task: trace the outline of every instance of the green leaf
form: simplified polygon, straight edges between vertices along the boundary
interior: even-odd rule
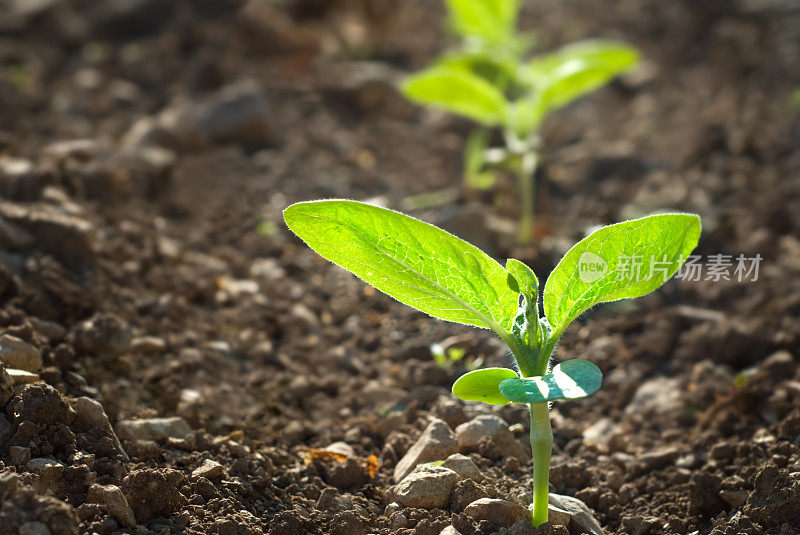
[[[320,255],[350,272],[401,302],[437,318],[492,329],[502,336],[511,328],[517,307],[517,294],[508,288],[507,273],[499,264],[477,248],[434,226],[390,210],[349,200],[326,200],[297,203],[284,210],[284,218],[288,227]]]
[[[506,268],[509,273],[509,287],[513,290],[519,292],[522,298],[511,332],[512,338],[520,341],[517,357],[520,368],[524,374],[529,375],[534,373],[543,366],[541,349],[544,335],[550,330],[543,330],[540,323],[538,305],[538,280],[534,272],[526,264],[514,259],[507,259]],[[550,357],[546,354],[545,359]]]
[[[411,76],[403,82],[401,89],[407,98],[417,103],[443,109],[472,119],[486,125],[492,126],[503,122],[507,105],[506,99],[501,92],[486,80],[465,70],[442,66],[434,66]]]
[[[534,272],[525,264],[515,259],[508,259],[506,263],[506,268],[512,278],[509,279],[509,285],[513,290],[523,294],[529,302],[535,305],[538,301],[538,280]]]
[[[516,403],[534,403],[552,401],[562,399],[578,399],[591,395],[600,388],[602,380],[602,373],[593,363],[580,359],[571,359],[563,362],[555,366],[551,372],[543,376],[523,378],[510,378],[502,381],[499,386],[499,390],[504,397]]]
[[[638,63],[640,55],[636,49],[626,44],[604,41],[591,40],[569,45],[556,52],[536,58],[527,65],[525,77],[534,87],[535,91],[533,100],[534,116],[537,122],[546,116],[550,111],[563,106],[584,95],[606,84],[613,78],[628,70]]]
[[[560,334],[572,320],[591,307],[600,303],[641,296],[651,292],[663,284],[677,271],[691,251],[697,246],[701,230],[700,217],[690,214],[661,214],[603,227],[579,242],[568,251],[552,272],[545,285],[543,296],[544,311],[555,333]]]
[[[519,8],[519,0],[446,0],[453,29],[463,37],[477,37],[495,43],[502,43],[513,35]]]
[[[487,81],[500,90],[507,87],[516,77],[520,64],[519,58],[512,53],[502,50],[479,49],[457,50],[446,54],[438,58],[433,66],[456,70],[473,74]]]
[[[506,368],[483,368],[462,375],[453,385],[452,390],[453,395],[461,399],[469,401],[478,401],[498,405],[504,405],[509,403],[509,399],[506,399],[499,391],[498,386],[504,381],[509,379],[518,377],[517,373],[513,370]]]

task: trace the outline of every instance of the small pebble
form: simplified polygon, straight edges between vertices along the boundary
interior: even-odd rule
[[[205,478],[213,480],[222,477],[224,473],[224,468],[220,463],[210,459],[206,459],[201,466],[192,471],[192,478],[206,477]]]

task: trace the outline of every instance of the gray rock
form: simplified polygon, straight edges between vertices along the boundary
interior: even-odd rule
[[[163,352],[166,348],[166,342],[161,338],[150,336],[135,337],[131,341],[131,348],[133,352],[144,354],[155,354]]]
[[[394,481],[398,483],[402,480],[418,465],[429,462],[443,460],[451,454],[458,452],[458,444],[452,430],[444,421],[433,418],[417,441],[396,465],[393,475]]]
[[[220,463],[210,459],[206,459],[201,466],[193,470],[192,475],[193,478],[205,477],[212,480],[220,478],[224,475],[224,468]]]
[[[520,520],[531,519],[531,512],[525,507],[521,505],[507,500],[492,498],[482,498],[470,504],[464,510],[465,514],[479,521],[484,520],[488,521],[496,526],[508,527]]]
[[[20,446],[12,446],[8,448],[8,453],[12,463],[15,466],[23,466],[27,464],[31,459],[31,453],[29,448]]]
[[[109,313],[98,313],[76,327],[72,335],[76,351],[84,352],[104,357],[117,357],[131,351],[131,330],[129,324],[117,315]]]
[[[446,527],[438,534],[441,535],[463,535],[456,528],[451,525]]]
[[[463,479],[471,479],[477,482],[483,481],[484,477],[477,466],[475,464],[469,457],[457,453],[452,455],[451,455],[443,462],[441,466],[448,468],[454,471]]]
[[[184,419],[179,417],[169,417],[165,418],[156,418],[146,419],[124,420],[117,423],[117,433],[122,439],[129,440],[150,440],[155,441],[164,440],[168,438],[176,438],[180,439],[184,438],[192,432],[191,429]]]
[[[224,87],[211,99],[194,109],[194,120],[201,133],[216,143],[238,143],[255,147],[267,145],[271,139],[271,133],[268,109],[262,88],[254,81],[243,81]]]
[[[742,506],[747,500],[749,496],[749,492],[743,489],[735,490],[724,489],[720,491],[720,496],[723,500],[734,508],[738,508]]]
[[[23,524],[19,526],[19,535],[50,535],[51,531],[45,523],[38,521],[31,521]]]
[[[13,200],[27,202],[35,200],[40,196],[42,190],[49,178],[48,173],[36,168],[31,160],[9,157],[0,157],[0,197]]]
[[[603,535],[603,531],[599,523],[594,517],[593,513],[590,508],[580,500],[573,497],[550,493],[549,496],[549,505],[566,512],[570,515],[570,521],[586,532],[592,535]],[[552,523],[556,524],[552,519]]]
[[[6,368],[6,372],[15,386],[17,385],[32,384],[38,382],[40,378],[38,374],[26,371],[13,368]]]
[[[417,467],[400,482],[389,490],[388,497],[391,501],[395,501],[407,507],[428,509],[445,507],[449,502],[452,491],[459,478],[458,474],[449,469],[429,464],[424,464]]]
[[[647,516],[627,516],[622,518],[622,523],[625,528],[627,533],[631,535],[642,535],[646,533],[650,533],[655,529],[659,527],[660,522],[657,517]]]
[[[551,504],[548,504],[548,520],[551,524],[555,525],[568,526],[570,522],[571,518],[571,514],[567,511]]]
[[[638,457],[638,461],[643,464],[646,469],[653,470],[658,469],[673,463],[680,457],[681,453],[680,449],[673,447],[668,447],[666,448],[660,448],[656,450],[647,452]]]
[[[146,118],[139,121],[124,135],[122,143],[126,149],[139,149],[143,147],[159,145],[169,148],[187,148],[201,146],[208,143],[233,143],[255,148],[269,145],[273,139],[269,111],[262,87],[254,80],[245,80],[225,86],[213,95],[202,101],[178,100],[160,112],[157,118]]]
[[[36,487],[38,492],[45,493],[50,484],[59,480],[64,473],[65,467],[62,463],[48,458],[33,458],[26,464],[27,468],[38,475],[39,479]]]
[[[0,201],[0,217],[21,228],[33,237],[32,246],[52,255],[68,267],[75,270],[82,270],[91,266],[94,260],[93,226],[87,221],[49,204],[33,203],[23,206],[5,201]]]
[[[608,452],[610,449],[610,444],[614,435],[618,433],[621,429],[619,425],[609,418],[605,417],[599,419],[594,423],[583,431],[582,435],[584,442],[588,445],[595,446],[600,452]]]
[[[117,450],[123,457],[125,461],[130,460],[115,432],[103,407],[98,401],[85,397],[79,397],[72,402],[72,406],[76,413],[78,425],[87,429],[94,427],[102,429],[105,433],[111,437]]]
[[[457,427],[455,432],[459,447],[461,451],[477,451],[481,440],[488,437],[493,445],[491,451],[486,452],[490,457],[499,458],[512,456],[524,461],[530,457],[528,450],[518,441],[510,430],[508,424],[501,418],[495,415],[481,415]]]
[[[89,488],[87,500],[90,502],[104,504],[113,518],[126,527],[134,527],[136,523],[135,515],[132,509],[129,505],[121,489],[115,485],[104,485],[94,484]]]
[[[668,414],[682,409],[680,381],[676,378],[658,377],[644,382],[638,388],[625,410],[626,414],[634,414],[646,417],[662,414]]]
[[[37,348],[18,338],[4,333],[0,338],[0,358],[8,368],[14,368],[34,373],[39,371],[42,366],[42,357],[40,352]]]

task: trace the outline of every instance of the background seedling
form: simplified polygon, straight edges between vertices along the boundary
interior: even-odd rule
[[[430,350],[436,364],[443,369],[449,370],[466,356],[466,351],[458,347],[450,347],[446,349],[439,343],[435,343],[430,346]],[[465,361],[465,368],[469,371],[479,368],[483,362],[483,357],[469,358]]]
[[[540,158],[540,125],[551,112],[600,87],[638,62],[639,55],[636,49],[622,43],[594,40],[572,44],[554,52],[529,58],[533,43],[531,36],[517,31],[517,20],[522,0],[446,0],[451,28],[461,39],[459,48],[446,53],[427,68],[409,77],[402,85],[401,90],[412,101],[467,117],[481,125],[467,140],[464,153],[464,173],[467,186],[478,189],[488,189],[495,183],[495,171],[501,170],[516,177],[521,199],[518,239],[522,244],[530,241],[534,220],[535,185],[534,177]],[[489,147],[493,128],[502,132],[503,146],[494,148]]]
[[[499,368],[478,369],[461,376],[452,387],[453,394],[461,399],[503,405],[511,402],[529,405],[534,477],[533,523],[538,526],[548,519],[549,466],[553,439],[548,412],[551,401],[586,397],[599,389],[602,377],[599,369],[587,360],[571,359],[551,367],[551,356],[564,330],[578,316],[596,304],[645,295],[660,286],[675,273],[698,242],[701,228],[699,216],[688,214],[662,214],[602,227],[572,247],[552,271],[544,287],[542,316],[539,311],[539,288],[536,276],[528,266],[514,259],[507,260],[505,268],[476,247],[434,226],[390,210],[353,201],[329,200],[297,203],[284,210],[284,220],[290,229],[322,256],[403,303],[440,319],[491,329],[510,347],[517,369]],[[648,269],[628,270],[630,258],[652,259]],[[586,269],[589,263],[606,266],[600,274]]]

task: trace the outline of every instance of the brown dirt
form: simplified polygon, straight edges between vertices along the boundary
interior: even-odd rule
[[[460,150],[469,124],[415,108],[395,93],[392,82],[442,51],[440,2],[286,1],[121,1],[57,0],[28,13],[0,4],[0,331],[33,345],[43,357],[39,383],[10,387],[0,372],[0,535],[15,533],[436,534],[451,523],[465,534],[533,532],[474,521],[461,511],[476,497],[519,498],[530,488],[530,461],[500,455],[488,441],[469,454],[487,478],[482,484],[459,483],[447,509],[400,509],[386,502],[394,466],[435,415],[453,427],[481,413],[496,412],[524,442],[528,423],[522,407],[491,408],[453,401],[447,390],[459,372],[434,366],[427,346],[447,338],[490,365],[507,365],[508,355],[490,333],[429,319],[377,293],[316,257],[283,227],[279,212],[290,202],[318,197],[372,198],[401,209],[407,196],[459,184]],[[653,296],[592,311],[568,331],[556,355],[591,358],[605,373],[604,389],[588,400],[555,405],[552,490],[584,500],[608,533],[800,534],[800,128],[790,94],[800,83],[800,16],[791,1],[544,1],[527,3],[524,21],[548,47],[586,36],[619,37],[642,48],[647,67],[560,112],[546,124],[538,246],[517,249],[507,229],[517,210],[511,185],[414,215],[449,228],[500,257],[521,257],[542,276],[585,228],[668,207],[700,213],[705,223],[699,253],[763,256],[758,282],[673,281]],[[130,419],[182,417],[162,434],[125,431]],[[113,492],[95,485],[119,486],[136,518],[133,527],[112,503]],[[339,440],[353,447],[346,460],[314,451]],[[380,463],[372,478],[367,469],[370,454]]]

